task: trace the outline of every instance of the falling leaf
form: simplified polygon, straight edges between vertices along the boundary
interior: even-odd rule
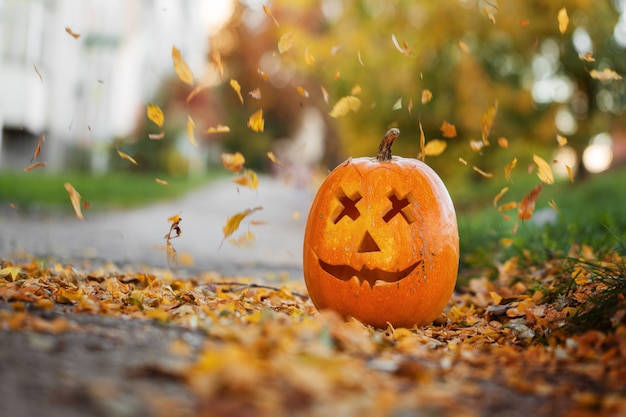
[[[333,78],[336,82],[340,77],[340,73],[341,75],[340,71],[336,71],[333,77]]]
[[[558,20],[559,30],[561,34],[564,34],[566,31],[569,23],[569,19],[567,11],[565,7],[564,7],[559,10],[557,18]]]
[[[322,86],[320,86],[323,98],[325,103],[328,104],[329,100],[329,94],[326,89]]]
[[[148,134],[148,138],[152,140],[160,140],[164,138],[166,132],[162,131],[157,133],[152,133]]]
[[[162,111],[160,107],[156,105],[152,104],[148,104],[147,107],[147,117],[154,123],[159,127],[163,127],[164,120],[164,116]]]
[[[254,244],[255,240],[255,236],[249,229],[248,231],[237,239],[233,238],[229,239],[229,243],[230,243],[237,247],[242,248],[250,247]]]
[[[351,111],[355,112],[358,111],[361,105],[361,99],[351,95],[340,98],[338,102],[334,106],[329,115],[334,118],[341,117],[347,115]]]
[[[179,213],[175,215],[168,218],[168,222],[171,223],[170,228],[168,232],[164,237],[168,243],[171,239],[180,237],[182,233],[182,231],[180,227],[180,223],[182,220]],[[173,236],[172,233],[176,233]]]
[[[401,97],[397,99],[397,100],[392,107],[392,111],[394,111],[398,110],[402,108],[402,97]]]
[[[477,152],[481,151],[485,144],[483,141],[475,140],[471,140],[470,143],[470,147],[472,151]]]
[[[448,138],[453,138],[457,136],[457,134],[456,127],[452,124],[444,120],[444,121],[440,129],[442,132],[443,137]]]
[[[531,218],[535,208],[536,201],[542,189],[544,184],[542,183],[533,188],[522,200],[519,205],[518,210],[518,218],[521,220],[527,220]]]
[[[223,164],[225,168],[233,172],[238,172],[242,170],[245,162],[244,156],[241,153],[237,152],[232,154],[228,153],[221,153],[221,159]]]
[[[303,97],[306,98],[310,97],[308,91],[303,88],[304,87],[298,86],[297,89],[298,94]]]
[[[279,27],[280,26],[278,22],[267,5],[263,5],[263,10],[266,15],[271,19],[276,26],[277,27]]]
[[[264,130],[264,124],[263,113],[262,109],[259,109],[258,111],[251,115],[247,123],[247,125],[252,131],[259,132],[263,132]]]
[[[46,166],[46,163],[44,162],[40,162],[40,161],[32,164],[25,168],[24,169],[25,172],[29,172],[37,168]]]
[[[537,165],[538,169],[537,175],[542,182],[549,184],[554,184],[554,179],[552,170],[550,165],[542,158],[535,154],[533,154],[533,162]]]
[[[568,142],[567,138],[566,138],[563,136],[557,134],[556,137],[557,142],[559,147],[561,147],[565,146]]]
[[[406,57],[411,53],[413,48],[408,47],[408,44],[404,40],[402,47],[399,43],[395,35],[396,34],[392,34],[392,41],[394,45],[399,52]]]
[[[187,105],[193,98],[201,92],[207,89],[209,87],[206,85],[200,85],[196,87],[188,94],[186,101]]]
[[[420,134],[419,142],[420,146],[420,160],[425,161],[426,152],[425,151],[425,136],[421,122],[421,121],[418,122]]]
[[[248,92],[249,95],[253,98],[258,100],[262,98],[262,95],[260,90],[257,86],[257,88]]]
[[[160,185],[167,186],[165,187],[169,186],[169,183],[167,181],[157,178],[155,178],[155,182]]]
[[[493,24],[497,24],[496,23],[495,17],[489,9],[485,7],[482,11],[484,11],[483,12]]]
[[[314,65],[316,61],[315,58],[310,52],[308,48],[305,48],[305,57],[304,57],[306,65],[311,66],[313,66]]]
[[[81,36],[80,34],[76,33],[69,27],[65,27],[65,31],[75,39],[77,39]]]
[[[467,167],[468,163],[465,159],[464,159],[460,157],[459,156],[458,161],[464,165],[466,165]]]
[[[166,246],[167,260],[169,268],[175,269],[179,266],[178,265],[177,253],[172,244],[169,240],[166,242]]]
[[[511,201],[513,202],[506,203],[502,205],[501,205],[496,209],[500,212],[504,211],[508,211],[514,209],[518,207],[518,203],[515,201]]]
[[[493,127],[495,117],[497,113],[498,107],[498,102],[496,101],[489,109],[485,111],[481,117],[481,124],[482,140],[485,145],[489,145],[488,137]]]
[[[424,152],[426,156],[437,156],[442,154],[446,148],[447,144],[444,140],[435,139],[431,140],[425,144]]]
[[[510,182],[511,180],[511,173],[517,164],[517,158],[514,158],[511,163],[507,164],[504,169],[505,177],[507,182]]]
[[[569,165],[565,165],[566,170],[568,174],[568,176],[570,180],[570,182],[574,183],[574,174],[572,169]]]
[[[557,213],[559,212],[557,204],[554,199],[552,199],[548,202],[548,206],[550,207]]]
[[[357,56],[359,64],[363,67],[365,67],[365,66],[362,59],[360,49],[357,53]]]
[[[198,146],[194,135],[195,123],[189,114],[186,126],[187,136],[190,142],[193,146],[197,148]]]
[[[232,216],[227,219],[226,223],[223,228],[224,239],[232,235],[239,227],[244,218],[257,211],[262,209],[262,206],[258,206],[251,209],[249,208]]]
[[[70,183],[65,183],[64,186],[69,195],[71,202],[77,218],[83,220],[84,217],[81,211],[81,196],[76,190]]]
[[[523,19],[519,21],[519,25],[522,27],[525,27],[529,25],[530,24],[530,20],[528,19]]]
[[[281,167],[283,167],[282,163],[277,159],[273,152],[269,151],[271,152],[267,152],[267,158],[275,164]]]
[[[508,139],[504,137],[499,137],[497,141],[497,142],[500,147],[504,149],[508,149],[509,144],[508,143]]]
[[[590,74],[591,78],[597,79],[601,81],[622,80],[622,76],[617,73],[609,68],[605,68],[604,70],[600,71],[595,70],[595,69],[590,71]]]
[[[486,178],[492,178],[494,174],[486,172],[475,166],[473,166],[473,170],[478,173],[482,176]]]
[[[41,135],[38,139],[38,142],[36,146],[35,150],[31,159],[31,162],[38,158],[38,157],[40,154],[42,147],[43,142],[45,142],[45,135]]]
[[[589,51],[583,55],[579,55],[579,59],[588,62],[596,62],[595,58],[593,56],[593,52]]]
[[[412,97],[411,99],[410,97],[409,102],[407,106],[407,110],[408,112],[412,117],[413,102]]]
[[[355,85],[351,90],[351,91],[350,95],[356,96],[362,93],[362,88],[359,86],[361,85]]]
[[[231,180],[239,185],[253,189],[258,189],[258,176],[253,170],[247,169],[241,174]]]
[[[117,148],[117,152],[119,156],[123,159],[127,160],[133,164],[136,165],[138,165],[135,159],[133,158],[129,155],[119,150],[119,148]]]
[[[230,132],[230,128],[227,126],[223,126],[225,125],[218,124],[217,126],[213,127],[209,127],[207,130],[207,134],[226,133]]]
[[[269,77],[269,75],[260,69],[257,69],[257,74],[265,81],[267,81]]]
[[[236,93],[242,105],[244,102],[241,92],[241,87],[239,83],[235,79],[231,79],[230,81],[230,85],[231,87]]]
[[[217,68],[220,75],[220,78],[223,78],[224,72],[223,61],[222,63],[221,55],[218,51],[214,50],[211,54],[210,58],[212,63]]]
[[[461,40],[458,43],[459,48],[463,53],[467,53],[468,51],[468,47],[466,43]]]
[[[34,69],[36,73],[40,79],[41,83],[43,83],[43,78],[41,73],[36,65],[34,63]]]
[[[508,192],[509,188],[507,187],[505,187],[500,190],[500,192],[494,197],[493,202],[493,206],[496,207],[497,205],[497,203],[506,192]]]
[[[433,96],[431,91],[427,89],[423,89],[425,90],[422,90],[421,101],[422,104],[426,104],[426,103],[430,102]]]
[[[283,34],[280,38],[278,44],[278,50],[280,54],[282,54],[286,52],[293,47],[293,39],[294,33],[290,31]]]
[[[185,61],[182,57],[179,50],[174,46],[172,46],[172,57],[175,71],[181,81],[189,85],[193,85],[193,74]]]

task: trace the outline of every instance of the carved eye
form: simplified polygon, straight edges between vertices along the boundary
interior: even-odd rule
[[[382,216],[383,220],[387,223],[397,215],[401,215],[405,219],[408,224],[410,224],[415,221],[415,217],[411,211],[410,203],[410,199],[412,199],[412,195],[409,193],[405,196],[401,198],[398,197],[396,190],[393,190],[388,196],[391,203],[391,207]]]
[[[358,209],[357,209],[356,205],[362,198],[361,193],[356,192],[351,196],[347,196],[342,190],[337,197],[343,208],[333,221],[336,225],[344,216],[350,217],[352,220],[356,220],[360,214]]]

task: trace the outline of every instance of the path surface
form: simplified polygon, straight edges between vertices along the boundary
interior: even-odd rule
[[[292,279],[301,279],[302,241],[308,211],[314,191],[295,187],[275,178],[261,177],[257,191],[238,186],[227,180],[218,181],[195,191],[179,199],[131,210],[96,213],[87,212],[84,222],[74,217],[68,199],[68,215],[51,214],[34,217],[11,211],[0,212],[0,257],[15,257],[19,252],[44,257],[51,256],[61,261],[110,261],[120,265],[128,264],[167,267],[164,236],[169,229],[168,217],[180,213],[182,236],[171,241],[179,257],[179,268],[194,273],[202,271],[217,271],[225,275],[233,274],[257,276],[287,272]],[[249,229],[255,234],[255,242],[250,246],[240,248],[225,240],[222,246],[223,228],[228,218],[234,214],[258,206],[264,207],[245,219],[232,237],[236,239]],[[250,225],[251,220],[265,223]]]

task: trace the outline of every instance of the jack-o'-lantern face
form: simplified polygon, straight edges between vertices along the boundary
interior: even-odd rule
[[[305,232],[304,251],[304,277],[311,299],[319,309],[329,308],[377,327],[384,327],[388,324],[407,327],[432,321],[445,307],[454,288],[458,267],[458,236],[455,213],[448,193],[438,176],[425,164],[417,160],[393,157],[390,161],[380,162],[371,158],[350,159],[333,171],[320,187],[312,204]]]

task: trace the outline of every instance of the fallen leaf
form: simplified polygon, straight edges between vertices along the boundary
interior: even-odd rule
[[[64,186],[69,195],[71,202],[77,218],[83,220],[84,217],[81,211],[81,196],[76,190],[70,183],[65,183]]]
[[[514,158],[511,163],[507,164],[504,169],[505,177],[507,182],[510,182],[511,180],[511,173],[517,164],[517,158]]]
[[[336,118],[341,117],[347,115],[351,111],[355,112],[359,110],[361,103],[360,99],[351,95],[340,98],[333,108],[329,114],[331,117]]]
[[[446,148],[447,144],[444,140],[434,139],[426,143],[424,148],[424,152],[426,156],[437,156],[442,154]]]
[[[537,175],[542,182],[549,184],[554,184],[554,179],[552,170],[550,165],[542,158],[535,154],[533,154],[533,162],[537,165],[538,169]]]
[[[509,188],[507,187],[505,187],[500,190],[500,192],[494,197],[493,202],[493,206],[496,207],[497,207],[497,203],[506,192],[508,192]]]
[[[227,219],[226,223],[223,228],[223,239],[224,239],[232,235],[239,227],[244,218],[257,211],[262,209],[262,206],[258,206],[251,209],[249,208],[232,216]]]
[[[47,166],[45,162],[35,162],[25,168],[24,169],[25,172],[29,172],[37,168],[43,167]]]
[[[69,27],[65,27],[65,31],[75,39],[77,39],[81,36],[80,34],[76,33]]]
[[[251,115],[247,123],[247,125],[252,131],[257,132],[263,132],[264,130],[264,124],[263,113],[262,109],[259,109],[258,111]]]
[[[147,117],[154,123],[159,127],[163,128],[164,119],[164,115],[160,107],[156,105],[152,104],[148,104],[147,107]]]
[[[440,129],[444,138],[453,138],[457,136],[457,134],[456,127],[452,124],[444,120]]]
[[[187,136],[190,142],[193,146],[197,148],[198,146],[194,135],[195,123],[189,114],[188,116],[187,122],[186,126]]]
[[[160,185],[167,186],[169,186],[169,183],[167,181],[159,179],[160,178],[155,178],[155,182]]]
[[[253,189],[258,189],[258,177],[256,173],[252,170],[246,168],[242,174],[234,178],[231,180],[239,185],[247,187]]]
[[[493,173],[490,173],[486,172],[475,166],[473,166],[473,170],[478,173],[482,176],[487,178],[491,178],[493,177]]]
[[[182,57],[179,50],[174,46],[172,46],[172,57],[175,71],[181,81],[189,85],[193,85],[194,78],[192,72],[185,61]]]
[[[233,153],[221,153],[221,159],[223,164],[225,168],[233,172],[238,172],[242,170],[245,162],[244,156],[238,152]]]
[[[294,33],[290,31],[283,34],[280,38],[278,44],[278,50],[280,54],[282,54],[286,52],[293,47],[293,39]]]
[[[543,187],[544,183],[541,183],[533,188],[522,200],[519,205],[518,210],[518,218],[522,220],[527,220],[531,218],[533,214],[535,207],[536,201]]]
[[[244,102],[243,97],[241,93],[241,87],[239,83],[235,79],[231,79],[230,81],[230,85],[231,87],[236,93],[239,99],[241,104],[245,103]]]
[[[11,277],[11,282],[14,282],[22,271],[20,268],[13,266],[9,266],[2,268],[0,271],[0,277]]]
[[[564,7],[559,10],[557,17],[559,28],[560,33],[563,34],[566,32],[569,23],[569,19],[567,11],[565,7]]]
[[[276,27],[280,27],[279,23],[273,15],[271,11],[268,6],[264,5],[263,6],[263,10],[266,15],[271,19],[276,26]]]
[[[431,91],[427,89],[423,89],[422,92],[421,99],[421,103],[424,104],[425,104],[431,101],[433,96],[433,95]]]
[[[485,111],[481,117],[481,124],[482,140],[485,145],[489,145],[488,138],[493,127],[495,118],[498,108],[498,103],[497,101]]]
[[[139,165],[138,164],[134,158],[133,158],[129,155],[119,150],[119,148],[117,148],[117,152],[119,156],[123,159],[127,160],[133,164],[135,165]]]
[[[600,71],[595,70],[595,69],[590,71],[590,74],[591,78],[597,79],[601,81],[622,80],[622,76],[617,73],[609,68],[605,68],[604,70]]]
[[[226,133],[230,132],[230,128],[227,126],[223,126],[225,125],[218,124],[218,125],[214,127],[210,127],[207,129],[207,133],[210,134],[222,133]]]

